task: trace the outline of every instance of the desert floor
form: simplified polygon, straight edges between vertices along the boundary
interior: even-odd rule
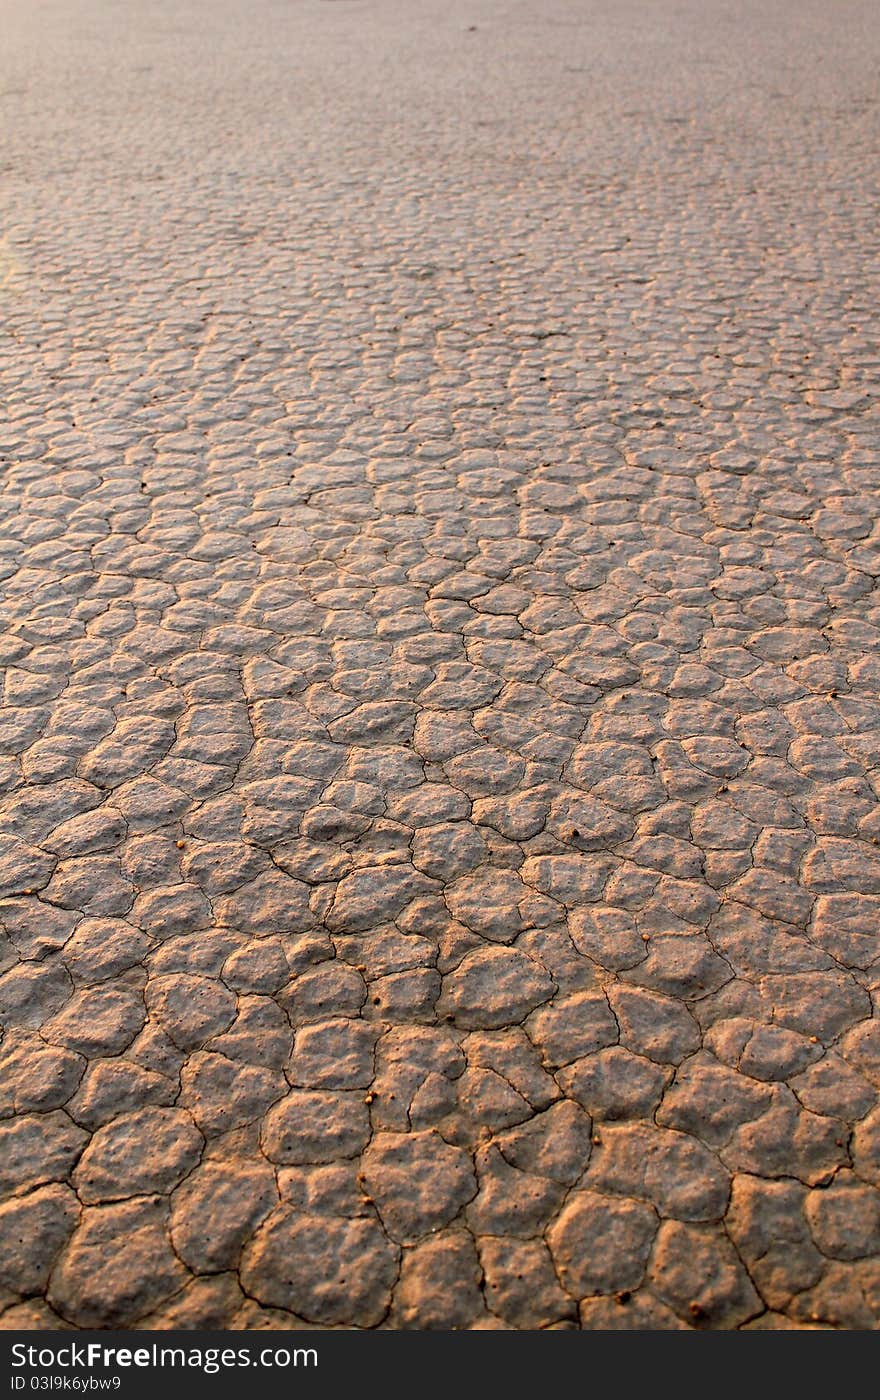
[[[880,1030],[874,1015],[880,912],[880,456],[877,427],[879,25],[871,0],[142,0],[0,1],[2,395],[0,813],[0,1008],[0,1304],[9,1327],[876,1328],[880,1322]]]

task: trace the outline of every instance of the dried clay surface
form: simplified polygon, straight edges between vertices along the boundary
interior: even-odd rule
[[[880,1318],[880,1031],[874,1017],[880,902],[880,604],[876,188],[879,30],[870,0],[656,0],[237,0],[0,2],[3,171],[0,282],[2,702],[0,709],[0,1308],[4,1327],[622,1329],[875,1328]]]

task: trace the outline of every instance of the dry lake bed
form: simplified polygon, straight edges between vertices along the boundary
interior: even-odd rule
[[[5,669],[0,716],[0,1305],[3,1328],[876,1328],[880,1322],[880,596],[877,206],[880,29],[871,0],[233,0],[0,2],[0,455],[0,658]]]

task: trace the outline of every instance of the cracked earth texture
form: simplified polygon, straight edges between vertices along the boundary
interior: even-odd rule
[[[880,640],[876,316],[877,23],[865,2],[405,0],[2,4],[2,453],[3,702],[0,711],[0,1006],[0,1306],[11,1327],[875,1328],[880,1318],[880,1030],[875,1016],[880,902]]]

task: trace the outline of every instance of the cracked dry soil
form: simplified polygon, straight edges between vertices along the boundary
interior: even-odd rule
[[[5,135],[0,264],[2,703],[0,710],[0,1188],[0,1302],[3,1327],[876,1328],[880,1314],[880,1033],[875,1015],[880,899],[880,601],[876,187],[879,32],[869,0],[743,1],[390,0],[15,4],[0,0]]]

